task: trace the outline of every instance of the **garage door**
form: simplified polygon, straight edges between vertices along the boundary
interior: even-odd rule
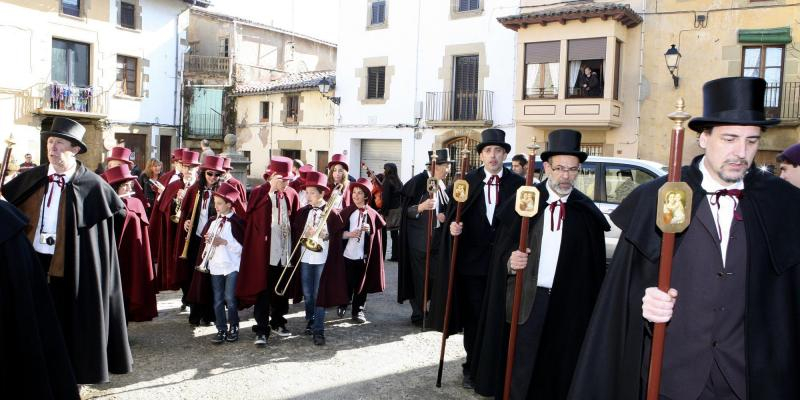
[[[396,163],[398,171],[402,170],[401,165],[402,147],[401,140],[369,139],[365,139],[361,141],[361,162],[366,164],[368,168],[376,173],[382,173],[384,164],[388,162]],[[362,169],[359,176],[366,177],[366,172]]]

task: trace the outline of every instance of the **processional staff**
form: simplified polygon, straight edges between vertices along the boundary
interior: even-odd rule
[[[423,315],[422,322],[422,331],[425,330],[428,296],[430,265],[432,226],[435,217],[436,219],[435,208],[428,210],[428,215],[426,233],[426,254],[423,297],[422,310]],[[429,199],[433,200],[435,195],[439,188],[437,180],[435,176],[437,155],[436,151],[432,151],[430,165],[431,166],[430,177],[427,182],[427,190],[429,194]]]

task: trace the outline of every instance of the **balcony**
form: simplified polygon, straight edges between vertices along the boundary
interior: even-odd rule
[[[106,117],[108,108],[108,93],[101,87],[76,87],[56,82],[39,84],[34,87],[32,93],[34,104],[35,112],[46,115],[84,118],[101,119]]]
[[[549,93],[542,96],[532,96],[515,102],[515,111],[517,123],[528,126],[547,128],[569,126],[608,129],[622,126],[622,103],[614,99],[583,95],[576,88],[574,93],[571,89],[567,99],[548,98]]]
[[[781,125],[790,126],[795,126],[800,125],[800,82],[785,82],[781,85],[768,85],[766,89],[765,98],[765,110],[767,118],[777,118],[781,120]]]
[[[200,55],[186,55],[184,62],[184,72],[190,74],[223,75],[227,75],[229,70],[229,57],[204,56]]]
[[[480,90],[473,92],[427,92],[426,107],[427,125],[434,127],[456,127],[460,126],[473,127],[487,127],[492,126],[493,91]]]

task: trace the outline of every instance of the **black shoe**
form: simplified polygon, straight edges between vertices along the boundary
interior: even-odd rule
[[[352,316],[352,321],[353,321],[360,324],[366,323],[367,321],[365,317],[365,315],[363,311],[359,311],[357,314]]]
[[[339,306],[337,310],[337,316],[340,318],[344,317],[345,314],[347,310],[347,306],[345,305],[343,306]]]
[[[180,310],[181,312],[186,311],[187,307],[185,304],[182,304],[180,308]]]
[[[423,325],[423,321],[421,317],[420,319],[412,319],[411,321],[412,325],[419,327],[420,327]]]
[[[239,337],[239,327],[237,326],[231,326],[231,327],[227,333],[226,340],[226,341],[230,342],[234,342],[238,341]]]
[[[213,337],[212,336],[211,342],[215,344],[220,344],[224,342],[226,338],[226,331],[222,330],[219,330],[217,334]]]
[[[312,334],[312,330],[313,320],[312,320],[308,322],[304,332],[306,335],[310,335]]]
[[[291,336],[291,332],[284,326],[278,326],[280,327],[271,328],[272,332],[281,337],[287,337]]]
[[[200,326],[200,320],[198,319],[194,319],[190,318],[189,321],[190,324],[194,326]]]
[[[462,387],[466,389],[473,389],[474,387],[474,382],[470,375],[468,374],[464,374],[462,380]]]
[[[325,339],[324,334],[320,333],[318,334],[314,334],[313,337],[313,343],[318,346],[322,346],[325,345]]]
[[[262,334],[257,334],[256,339],[253,344],[257,346],[258,347],[265,347],[267,344],[268,338],[266,335]]]

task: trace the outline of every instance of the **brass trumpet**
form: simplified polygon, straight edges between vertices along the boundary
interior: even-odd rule
[[[201,259],[201,263],[194,268],[203,273],[209,273],[208,262],[213,258],[217,246],[212,246],[215,239],[221,232],[223,227],[223,223],[219,223],[215,229],[212,235],[207,239]]]
[[[327,220],[333,207],[341,198],[342,184],[337,184],[334,188],[331,195],[324,208],[323,214],[317,224],[313,226],[314,235],[308,235],[304,232],[303,236],[297,242],[287,260],[288,265],[284,268],[275,285],[275,293],[280,296],[284,296],[295,273],[306,251],[322,252],[322,236],[323,230],[326,226]],[[288,269],[292,269],[287,278],[284,283],[284,277]],[[293,265],[293,260],[298,250],[300,250],[297,260]]]
[[[186,191],[190,186],[194,184],[193,174],[186,173],[183,180],[184,184],[184,189],[179,190],[179,193],[183,191],[184,195],[178,196],[174,199],[175,203],[176,203],[175,212],[171,217],[170,215],[170,220],[174,223],[178,223],[180,218],[182,201]]]

